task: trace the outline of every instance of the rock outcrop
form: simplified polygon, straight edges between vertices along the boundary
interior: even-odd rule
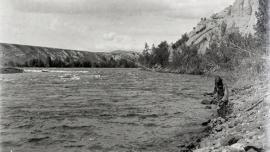
[[[256,12],[258,11],[259,4],[258,0],[236,0],[233,5],[230,6],[218,13],[214,14],[209,18],[201,18],[201,20],[193,30],[189,33],[188,34],[189,39],[186,44],[189,45],[194,45],[198,46],[199,50],[199,53],[204,54],[206,49],[212,42],[221,39],[224,34],[232,32],[238,29],[242,34],[253,34],[255,33],[254,26],[257,22],[256,16]]]

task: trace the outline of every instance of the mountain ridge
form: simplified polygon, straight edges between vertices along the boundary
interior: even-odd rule
[[[130,51],[124,51],[118,52],[120,51],[114,52],[116,51],[108,52],[92,52],[76,50],[63,49],[59,48],[54,48],[37,46],[14,44],[4,43],[0,43],[0,50],[1,66],[10,66],[29,67],[33,67],[31,66],[38,67],[136,67],[135,64],[138,58],[139,53]]]

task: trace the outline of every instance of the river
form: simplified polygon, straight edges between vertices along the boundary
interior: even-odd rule
[[[25,73],[15,74],[1,74],[1,123],[0,127],[1,135],[1,147],[3,152],[17,151],[38,152],[72,152],[79,151],[102,152],[151,151],[158,152],[172,152],[181,150],[181,145],[195,135],[202,131],[201,123],[207,120],[211,115],[211,110],[207,110],[200,102],[203,98],[202,93],[211,90],[213,85],[212,79],[200,76],[182,75],[144,71],[137,69],[89,69],[85,68],[71,69],[63,69],[51,68],[43,70],[37,69],[27,68]]]

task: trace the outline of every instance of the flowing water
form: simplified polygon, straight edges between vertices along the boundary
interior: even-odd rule
[[[1,126],[1,147],[3,152],[17,151],[24,152],[41,152],[45,151],[58,152],[68,152],[83,151],[98,152],[155,151],[159,152],[168,151],[179,151],[181,145],[195,135],[202,131],[201,123],[211,116],[211,111],[206,109],[200,102],[203,98],[202,93],[206,91],[212,90],[212,81],[208,78],[199,76],[183,75],[142,71],[138,69],[48,69],[41,71],[41,69],[26,69],[26,73],[14,74],[1,74]]]

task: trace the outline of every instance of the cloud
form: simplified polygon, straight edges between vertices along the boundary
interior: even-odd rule
[[[105,50],[112,49],[110,50],[117,49],[121,49],[128,50],[132,49],[137,48],[136,44],[134,43],[135,41],[129,36],[113,32],[109,32],[104,34],[103,35],[100,42],[95,45],[95,48],[99,50]]]
[[[166,8],[166,5],[161,5],[153,0],[142,1],[140,0],[134,0],[130,1],[124,0],[108,0],[110,1],[100,0],[53,0],[55,1],[49,0],[11,0],[8,2],[13,9],[18,10],[24,12],[49,13],[54,13],[77,14],[100,13],[110,13],[117,14],[125,12],[125,13],[130,14],[136,14],[142,12],[146,12],[159,11]]]
[[[169,9],[165,11],[165,14],[170,17],[174,18],[191,19],[204,17],[208,17],[214,13],[216,13],[222,11],[226,7],[232,4],[234,0],[225,0],[227,1],[222,0],[218,0],[212,1],[214,0],[192,0],[186,1],[182,0],[170,0],[173,1],[175,2],[167,3],[171,4]]]
[[[194,27],[201,17],[209,17],[213,12],[221,11],[224,7],[229,5],[232,0],[148,0],[0,0],[0,41],[4,42],[25,44],[64,48],[89,50],[92,51],[99,51],[119,49],[138,49],[143,48],[145,42],[158,44],[161,41],[166,40],[169,42],[173,42],[180,38],[182,33],[189,32]]]
[[[111,32],[103,34],[103,40],[112,42],[119,43],[131,41],[131,38],[129,36],[125,35],[123,35],[117,34],[113,32]]]
[[[208,15],[214,11],[220,10],[225,6],[232,3],[233,0],[195,0],[188,0],[190,1],[182,0],[4,0],[15,10],[23,12],[48,13],[78,14],[90,14],[103,17],[122,16],[147,15],[163,15],[171,17],[195,18]]]
[[[103,35],[103,39],[107,41],[113,41],[115,39],[116,35],[116,33],[112,32],[108,33],[106,33]]]

